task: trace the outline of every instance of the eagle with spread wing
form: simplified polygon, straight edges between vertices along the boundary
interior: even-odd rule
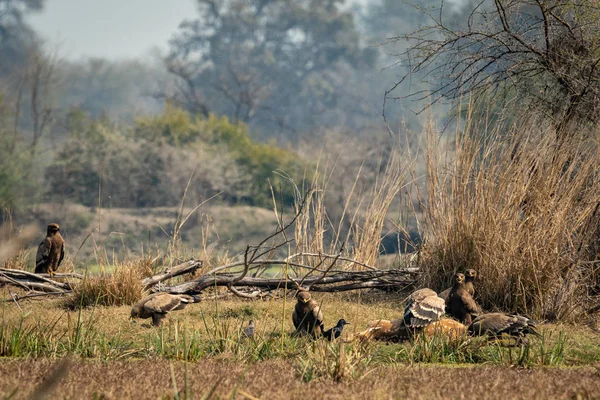
[[[365,340],[402,341],[407,340],[423,332],[426,337],[432,337],[438,334],[442,334],[447,336],[452,339],[460,338],[466,331],[467,327],[460,323],[449,318],[444,318],[445,308],[445,301],[438,296],[436,292],[428,288],[424,288],[415,291],[408,296],[403,317],[395,320],[374,320],[369,323],[367,329],[354,335],[354,339]]]
[[[64,257],[65,242],[60,233],[59,224],[53,223],[48,225],[46,238],[39,244],[36,256],[36,260],[35,273],[47,273],[53,275],[60,265]]]
[[[472,335],[478,335],[499,336],[503,334],[507,334],[511,336],[522,337],[527,334],[532,334],[536,336],[540,336],[536,328],[536,322],[524,316],[501,313],[488,313],[477,317],[468,328],[468,332]]]

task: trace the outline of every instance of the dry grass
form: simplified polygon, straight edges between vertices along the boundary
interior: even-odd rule
[[[477,368],[459,367],[388,366],[376,369],[362,379],[337,383],[330,381],[314,381],[305,383],[297,379],[294,367],[284,361],[271,361],[249,366],[214,360],[205,360],[199,363],[170,362],[161,360],[137,360],[106,363],[74,360],[49,396],[56,398],[138,399],[211,398],[309,399],[314,398],[341,399],[388,399],[392,398],[433,399],[461,398],[466,399],[595,399],[600,391],[599,370],[593,368],[524,370],[490,366]],[[27,399],[59,362],[52,360],[13,360],[0,363],[0,393],[15,399]]]
[[[142,283],[142,279],[153,274],[152,261],[147,258],[134,261],[120,263],[110,270],[102,270],[99,274],[93,275],[85,275],[83,280],[72,282],[73,288],[73,294],[66,299],[64,303],[65,307],[72,310],[82,307],[86,307],[98,305],[109,306],[131,305],[143,297],[144,292]]]
[[[307,197],[305,206],[295,225],[293,253],[321,253],[336,254],[343,248],[342,255],[368,265],[375,265],[382,250],[381,241],[391,205],[399,202],[399,197],[404,196],[401,190],[406,180],[410,179],[415,159],[398,143],[391,143],[385,153],[367,155],[375,158],[362,160],[376,165],[376,174],[365,183],[362,168],[358,169],[351,184],[343,195],[329,188],[339,183],[331,180],[338,178],[340,173],[347,175],[349,171],[337,171],[342,168],[330,157],[324,156],[319,159],[311,180],[303,185],[303,191],[312,193]],[[302,263],[312,265],[323,260],[311,258],[303,258]],[[361,268],[356,264],[340,262],[339,268]],[[336,213],[328,213],[328,204],[337,203]],[[300,210],[297,203],[296,211]]]
[[[506,132],[494,131],[484,135],[467,127],[456,134],[455,154],[444,158],[436,138],[430,135],[428,153],[428,196],[426,226],[426,243],[421,254],[423,274],[421,283],[440,290],[448,287],[453,272],[471,268],[478,270],[481,278],[477,284],[478,292],[484,308],[523,313],[542,319],[555,320],[571,320],[580,316],[590,296],[598,295],[599,275],[597,266],[600,181],[599,176],[600,154],[596,132],[581,132],[562,142],[557,142],[555,132],[533,121]]]
[[[293,302],[276,299],[253,302],[234,298],[227,300],[207,300],[170,314],[161,328],[154,328],[144,321],[133,323],[128,321],[130,306],[96,306],[66,312],[60,300],[21,302],[20,308],[11,302],[2,304],[0,331],[0,356],[5,357],[0,366],[0,393],[26,399],[42,380],[57,358],[72,358],[71,366],[55,389],[54,397],[139,398],[200,398],[214,390],[213,397],[236,397],[232,393],[247,393],[260,398],[398,398],[461,398],[459,390],[468,390],[467,398],[565,398],[579,394],[585,397],[599,391],[598,371],[588,366],[600,364],[599,333],[586,328],[554,325],[542,327],[543,339],[532,338],[527,346],[512,348],[484,344],[480,341],[451,341],[440,339],[403,344],[324,342],[290,335],[294,331],[290,316]],[[401,294],[314,294],[324,311],[326,328],[342,317],[353,323],[347,327],[349,332],[362,330],[373,318],[393,319],[402,313]],[[256,322],[256,338],[242,338],[241,331],[250,318]],[[528,368],[524,370],[512,368],[519,365]],[[467,363],[479,368],[466,368]],[[561,366],[548,369],[543,366]]]

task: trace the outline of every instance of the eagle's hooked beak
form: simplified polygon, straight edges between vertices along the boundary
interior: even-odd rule
[[[309,301],[309,299],[302,298],[301,301],[305,303],[308,303]]]

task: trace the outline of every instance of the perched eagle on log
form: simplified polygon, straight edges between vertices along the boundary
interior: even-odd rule
[[[60,233],[59,224],[53,223],[48,225],[46,238],[39,244],[36,256],[36,260],[35,273],[41,274],[42,273],[47,273],[53,275],[60,265],[64,257],[64,252],[65,242]]]

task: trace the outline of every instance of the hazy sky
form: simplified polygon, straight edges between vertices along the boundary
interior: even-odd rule
[[[34,29],[51,45],[59,45],[60,53],[63,57],[74,59],[91,56],[114,59],[119,58],[135,58],[147,54],[154,46],[166,51],[168,41],[183,20],[196,18],[196,2],[192,0],[46,0],[44,10],[40,13],[30,15],[27,19]],[[372,0],[348,0],[347,4],[364,4]]]
[[[195,0],[46,0],[44,10],[40,13],[29,15],[27,19],[32,26],[51,46],[59,45],[59,52],[63,57],[74,59],[91,56],[114,59],[119,58],[135,58],[148,54],[152,48],[167,49],[168,41],[184,19],[193,19],[197,17]],[[375,0],[347,0],[348,5],[358,4],[363,5]],[[464,0],[448,0],[452,3],[459,3]]]
[[[147,54],[154,46],[164,50],[171,35],[176,32],[178,25],[186,18],[193,19],[196,15],[195,0],[46,0],[44,12],[28,16],[28,21],[34,29],[52,45],[58,44],[60,52],[64,57],[75,59],[88,56],[112,58],[133,58]]]

